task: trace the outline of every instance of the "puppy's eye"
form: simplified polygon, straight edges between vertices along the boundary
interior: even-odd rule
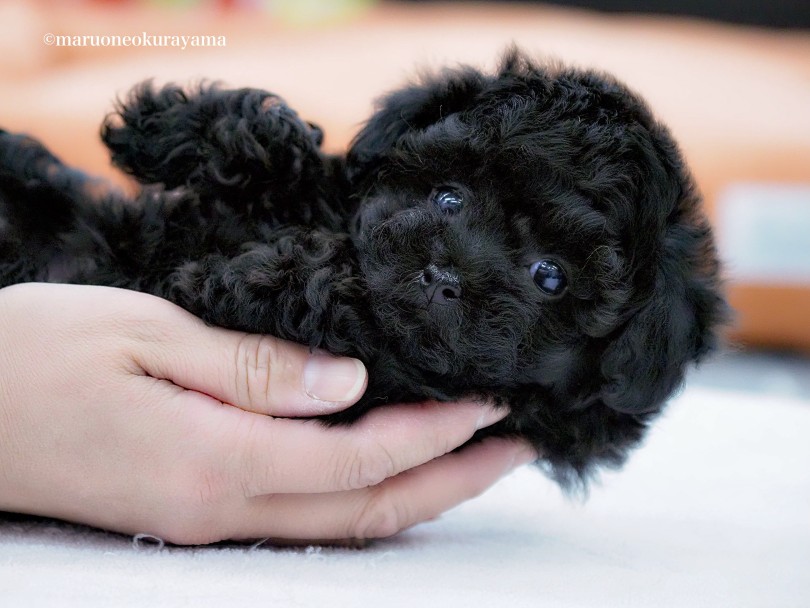
[[[544,259],[533,263],[530,267],[530,272],[535,283],[540,290],[546,294],[552,296],[558,296],[563,294],[567,286],[567,278],[565,273],[561,266],[552,260]]]
[[[432,194],[432,200],[434,205],[443,213],[449,215],[454,215],[460,212],[463,206],[463,198],[461,193],[455,189],[447,187],[442,187],[434,190]]]

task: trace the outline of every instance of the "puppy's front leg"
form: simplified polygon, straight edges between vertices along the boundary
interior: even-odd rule
[[[320,129],[305,122],[276,95],[257,89],[224,90],[214,85],[203,85],[190,92],[171,84],[159,89],[147,82],[135,88],[130,95],[102,125],[102,139],[110,150],[114,164],[144,183],[162,183],[168,190],[182,185],[192,188],[203,200],[214,198],[229,205],[261,198],[266,203],[279,204],[279,199],[310,199],[314,187],[323,180],[325,159],[318,148],[323,137]]]
[[[253,244],[235,257],[211,255],[197,261],[186,263],[175,271],[164,285],[161,295],[173,301],[211,324],[248,332],[269,334],[315,347],[323,348],[335,354],[362,355],[357,346],[370,343],[369,310],[365,292],[357,275],[357,266],[348,237],[297,228],[289,228],[280,233],[278,239],[268,244]]]

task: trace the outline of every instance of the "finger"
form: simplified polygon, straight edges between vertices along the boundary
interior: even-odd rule
[[[242,480],[249,496],[273,493],[322,493],[356,489],[376,485],[388,478],[445,454],[467,442],[478,429],[502,419],[509,411],[505,408],[494,408],[476,401],[462,402],[407,404],[386,406],[373,410],[352,426],[326,427],[318,421],[260,418],[242,426],[243,432],[226,439],[228,444],[220,447],[223,452],[241,454],[241,458],[231,459],[238,468],[231,473]]]
[[[207,394],[219,400],[253,412],[277,416],[300,417],[326,414],[341,410],[355,402],[364,392],[367,382],[366,369],[358,359],[334,357],[322,352],[311,352],[307,347],[268,336],[247,334],[208,326],[179,308],[179,322],[159,332],[150,332],[142,343],[142,355],[138,363],[148,375],[163,379],[167,379],[183,387]]]
[[[233,534],[234,538],[270,537],[296,539],[316,539],[377,538],[390,536],[416,524],[436,517],[445,511],[480,494],[511,470],[536,458],[536,453],[521,442],[502,438],[490,438],[455,453],[444,456],[390,479],[375,487],[358,490],[325,494],[295,494],[254,497],[249,503]]]

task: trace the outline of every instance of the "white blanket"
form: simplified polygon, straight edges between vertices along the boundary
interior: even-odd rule
[[[551,483],[531,468],[520,470],[485,494],[440,518],[363,549],[242,547],[170,548],[134,545],[130,538],[52,522],[0,520],[0,607],[32,606],[237,606],[490,607],[591,606],[782,608],[810,606],[810,401],[691,389],[675,400],[622,472],[606,474],[585,503],[565,499]]]

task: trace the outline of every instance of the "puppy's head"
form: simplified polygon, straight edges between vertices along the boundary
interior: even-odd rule
[[[469,69],[450,71],[390,95],[355,140],[348,157],[349,170],[360,199],[354,234],[381,328],[412,365],[454,387],[455,383],[541,395],[559,408],[641,418],[657,410],[682,379],[685,366],[711,349],[724,311],[711,232],[699,208],[699,198],[673,140],[637,96],[611,78],[590,72],[536,66],[512,51],[494,76]]]

